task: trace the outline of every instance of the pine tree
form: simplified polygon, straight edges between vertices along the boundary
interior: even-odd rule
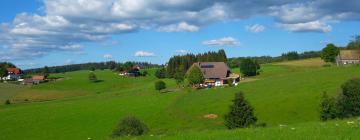
[[[240,92],[235,95],[235,99],[233,101],[233,105],[230,106],[230,112],[226,115],[225,116],[225,125],[229,128],[227,129],[243,128],[251,126],[256,124],[257,118],[254,116],[253,109],[245,99],[242,92]]]

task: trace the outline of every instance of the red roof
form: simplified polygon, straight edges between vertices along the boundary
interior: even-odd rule
[[[21,74],[21,70],[17,68],[7,68],[8,73],[19,74]]]

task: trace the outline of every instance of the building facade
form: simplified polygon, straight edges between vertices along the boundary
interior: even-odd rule
[[[339,54],[336,59],[337,65],[339,66],[352,64],[356,64],[360,63],[360,51],[358,50],[341,50]]]

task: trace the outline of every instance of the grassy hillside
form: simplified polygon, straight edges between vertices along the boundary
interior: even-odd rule
[[[96,71],[97,77],[103,82],[97,83],[92,83],[87,80],[88,70],[56,75],[66,77],[63,81],[53,82],[31,87],[21,87],[20,90],[29,91],[39,91],[26,97],[48,95],[52,101],[20,103],[9,105],[0,105],[0,123],[3,127],[0,131],[0,139],[85,139],[89,137],[96,139],[107,139],[114,127],[121,118],[127,115],[135,115],[148,124],[151,131],[147,134],[155,137],[148,136],[140,137],[146,139],[159,138],[184,139],[197,138],[206,139],[213,138],[217,139],[227,136],[240,136],[246,139],[254,139],[281,138],[285,139],[310,134],[314,134],[313,138],[322,137],[329,133],[331,137],[333,132],[340,132],[339,136],[355,137],[358,130],[346,126],[339,128],[331,125],[338,122],[345,125],[346,121],[334,122],[324,124],[319,122],[319,105],[321,94],[325,91],[333,95],[339,92],[341,84],[346,80],[360,75],[359,66],[345,67],[312,67],[301,61],[293,61],[297,65],[281,64],[270,64],[262,65],[262,75],[247,80],[236,87],[218,88],[206,90],[193,91],[188,89],[177,89],[174,81],[170,79],[165,80],[171,92],[161,93],[154,90],[154,83],[157,79],[153,76],[134,78],[122,78],[110,71]],[[267,124],[267,128],[256,128],[232,131],[228,131],[224,126],[222,116],[226,113],[235,93],[241,90],[245,92],[245,96],[255,109],[255,114],[260,121]],[[0,98],[21,97],[26,95],[17,93],[10,93],[4,94],[1,90]],[[205,119],[203,116],[212,113],[221,116],[213,120]],[[296,128],[296,132],[289,128],[279,131],[279,125],[285,125]],[[323,124],[333,129],[322,128]],[[64,95],[57,98],[58,94]]]

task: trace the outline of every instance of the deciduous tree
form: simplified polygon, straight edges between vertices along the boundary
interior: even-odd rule
[[[333,44],[328,44],[322,51],[321,56],[321,60],[322,58],[325,62],[329,62],[334,63],[336,62],[336,58],[340,51],[339,48],[338,48]]]

